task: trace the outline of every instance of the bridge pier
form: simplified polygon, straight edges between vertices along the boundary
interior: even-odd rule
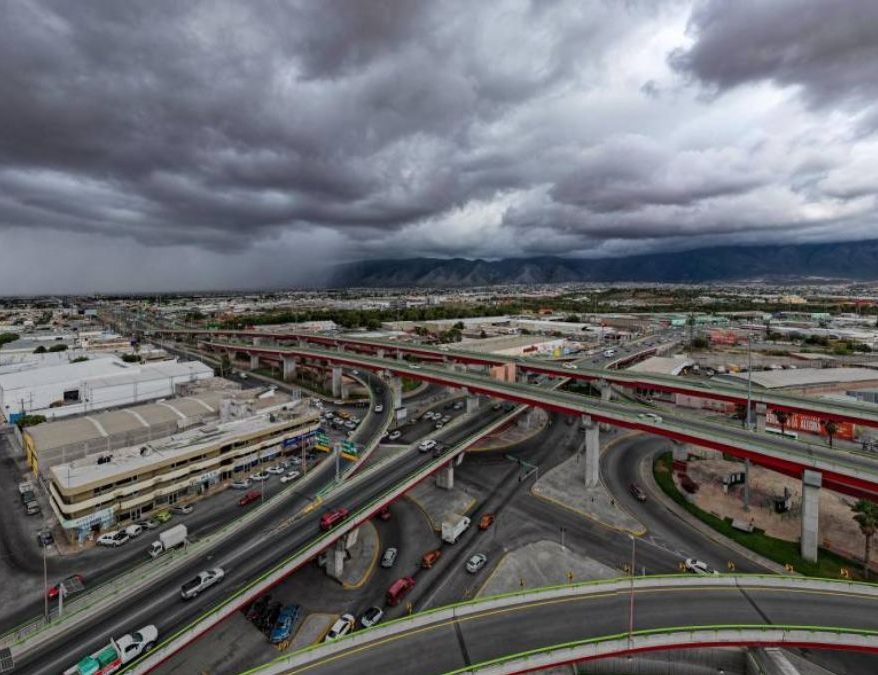
[[[283,372],[282,377],[284,381],[290,381],[294,379],[296,375],[297,361],[294,357],[283,356]]]
[[[260,336],[256,336],[252,338],[252,342],[253,346],[259,346],[266,345],[270,343],[269,338]]]
[[[438,470],[436,484],[439,489],[451,490],[454,486],[454,467],[452,463],[450,463]]]
[[[394,377],[389,381],[389,385],[392,396],[392,401],[393,409],[396,410],[402,407],[402,380],[398,377]]]
[[[258,369],[259,365],[259,354],[250,354],[250,370],[254,370]]]
[[[359,528],[355,528],[335,542],[326,552],[326,560],[325,569],[328,576],[337,580],[341,580],[344,570],[344,564],[348,556],[348,549],[356,543],[358,539]]]
[[[755,403],[755,427],[757,432],[765,432],[766,426],[767,405],[763,403]]]
[[[800,551],[803,558],[809,561],[816,562],[818,554],[819,532],[819,498],[822,481],[822,473],[804,469],[802,477],[802,498]]]
[[[478,396],[472,395],[467,392],[466,399],[466,412],[467,414],[475,412],[479,406],[479,400]]]
[[[672,459],[675,461],[682,461],[684,462],[688,460],[689,452],[689,444],[672,441]]]
[[[337,399],[342,397],[342,368],[339,366],[333,366],[331,371],[332,377],[332,396]]]
[[[585,485],[589,488],[598,486],[600,481],[600,471],[599,467],[600,453],[600,447],[599,438],[600,430],[599,425],[589,415],[582,415],[581,425],[584,432],[584,437],[582,445],[580,447],[580,453],[584,445],[585,453]]]
[[[385,357],[385,350],[381,348],[378,348],[376,354],[377,358],[384,359]]]

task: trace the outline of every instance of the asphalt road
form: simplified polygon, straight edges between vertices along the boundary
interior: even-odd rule
[[[450,620],[386,639],[372,645],[321,659],[290,672],[310,674],[352,672],[415,674],[443,673],[514,653],[595,637],[623,633],[628,630],[630,596],[628,592],[614,592],[582,598],[564,598],[551,601],[540,600],[501,610],[489,610],[457,620]],[[772,590],[751,586],[743,580],[738,587],[724,589],[699,587],[636,591],[634,595],[634,630],[725,624],[770,625],[817,625],[831,627],[878,630],[878,598],[841,592],[833,593],[798,590]],[[803,621],[803,607],[809,607],[807,621]]]
[[[183,626],[223,598],[231,594],[314,538],[319,532],[318,521],[323,511],[340,506],[354,509],[369,501],[409,475],[420,466],[432,460],[431,454],[414,452],[366,481],[354,495],[349,494],[325,501],[322,508],[291,524],[282,524],[285,519],[308,504],[322,485],[332,478],[330,463],[324,463],[319,469],[322,479],[310,487],[308,494],[298,494],[293,490],[286,509],[267,514],[250,528],[244,538],[224,542],[203,559],[193,560],[163,581],[161,586],[143,589],[111,613],[96,619],[81,621],[75,633],[59,640],[50,648],[19,663],[16,672],[58,673],[84,655],[99,648],[107,639],[151,623],[158,627],[160,636],[167,636]],[[179,597],[179,587],[203,568],[220,565],[227,572],[224,581],[192,601],[184,602]],[[443,436],[443,441],[452,445],[503,412],[490,411],[471,420]]]

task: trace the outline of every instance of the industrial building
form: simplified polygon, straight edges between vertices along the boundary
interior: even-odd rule
[[[80,542],[93,537],[101,531],[128,524],[179,503],[190,502],[221,489],[231,480],[248,475],[264,462],[274,462],[280,457],[300,452],[311,442],[319,427],[319,412],[302,401],[293,404],[273,407],[259,414],[227,422],[188,429],[165,439],[89,455],[76,460],[57,464],[47,471],[50,504],[68,538]]]
[[[723,374],[714,377],[719,381],[747,386],[748,379],[753,387],[806,395],[816,395],[830,393],[843,393],[850,389],[878,387],[878,370],[867,368],[801,368],[793,370],[773,370]]]
[[[165,361],[147,364],[127,363],[114,356],[106,356],[85,361],[57,364],[0,375],[0,410],[7,421],[15,422],[20,415],[42,415],[49,419],[90,412],[173,396],[178,385],[213,377],[213,369],[197,361],[189,362]]]

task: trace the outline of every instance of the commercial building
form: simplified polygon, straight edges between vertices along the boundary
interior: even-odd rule
[[[867,368],[800,368],[793,370],[773,370],[717,375],[716,380],[747,386],[748,379],[755,388],[783,391],[788,393],[816,395],[830,393],[843,393],[849,389],[870,388],[878,387],[878,370]]]
[[[49,419],[95,411],[173,396],[177,385],[213,377],[213,370],[204,363],[168,361],[147,364],[127,363],[114,356],[106,356],[76,363],[72,362],[0,375],[0,410],[6,420],[13,422],[22,414],[42,415]]]
[[[256,415],[227,422],[188,429],[163,440],[131,446],[106,453],[91,454],[76,460],[54,465],[47,472],[50,504],[69,540],[82,542],[102,531],[128,524],[179,503],[187,503],[224,488],[230,480],[248,475],[264,462],[275,462],[282,456],[299,453],[310,444],[319,427],[318,411],[302,401],[288,406],[277,406]]]

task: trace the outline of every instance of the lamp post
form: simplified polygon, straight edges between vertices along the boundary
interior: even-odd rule
[[[747,335],[748,357],[748,367],[747,390],[747,398],[746,425],[748,430],[752,430],[751,416],[752,398],[752,368],[751,345],[751,336],[749,331]]]
[[[629,605],[629,618],[628,641],[629,653],[632,647],[634,619],[634,586],[635,564],[636,539],[633,535],[629,535],[632,543],[631,554],[630,582]]]

